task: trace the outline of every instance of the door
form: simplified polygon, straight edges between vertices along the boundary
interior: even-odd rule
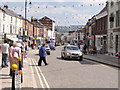
[[[115,49],[117,54],[118,50],[118,35],[116,35],[116,42],[115,46],[116,44],[116,49]]]

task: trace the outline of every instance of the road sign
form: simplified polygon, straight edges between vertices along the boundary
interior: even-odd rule
[[[21,88],[21,78],[22,72],[23,71],[19,70],[15,72],[15,88],[18,90],[22,89]]]

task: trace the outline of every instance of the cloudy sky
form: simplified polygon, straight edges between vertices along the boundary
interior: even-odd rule
[[[70,25],[85,25],[88,19],[89,19],[93,16],[100,12],[105,6],[107,0],[31,0],[27,0],[28,4],[27,5],[27,19],[30,19],[31,16],[38,18],[43,18],[41,17],[47,16],[52,19],[56,21],[56,25],[63,25],[61,26]],[[25,15],[24,8],[24,1],[26,0],[1,0],[0,6],[7,5],[10,7],[8,8],[14,11],[18,14],[20,14],[24,16]],[[31,1],[32,3],[30,6],[29,2]]]

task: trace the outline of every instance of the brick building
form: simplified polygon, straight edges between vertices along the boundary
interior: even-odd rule
[[[47,27],[48,31],[48,36],[47,34],[48,38],[47,39],[52,41],[55,42],[55,21],[45,16],[46,17],[44,17],[38,20],[46,27]]]

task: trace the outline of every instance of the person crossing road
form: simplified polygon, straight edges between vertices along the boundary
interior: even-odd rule
[[[46,57],[47,53],[46,54],[45,44],[43,44],[39,50],[39,54],[40,58],[39,59],[38,66],[41,66],[42,62],[43,61],[45,65],[49,65],[48,64],[46,61]]]

